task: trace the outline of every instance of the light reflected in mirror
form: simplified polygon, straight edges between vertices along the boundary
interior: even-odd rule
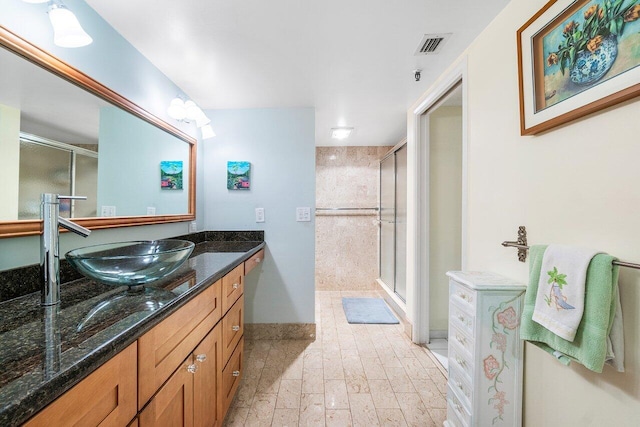
[[[0,187],[0,237],[35,234],[40,213],[40,193],[88,196],[87,201],[77,200],[61,206],[61,216],[86,219],[84,224],[93,228],[190,220],[194,218],[194,178],[195,140],[155,117],[71,67],[0,27],[0,109],[0,150],[3,162],[3,181]],[[172,162],[173,170],[161,172],[162,162]]]

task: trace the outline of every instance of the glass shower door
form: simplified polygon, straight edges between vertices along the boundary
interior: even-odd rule
[[[402,300],[406,302],[406,217],[407,195],[406,179],[407,175],[407,153],[406,146],[403,146],[382,160],[380,164],[380,280]]]

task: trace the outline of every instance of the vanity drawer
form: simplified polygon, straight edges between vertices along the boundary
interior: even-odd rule
[[[140,410],[151,397],[189,355],[198,344],[221,318],[221,283],[218,281],[148,332],[138,339],[138,370],[139,374],[138,389],[138,406]]]
[[[456,304],[451,303],[449,313],[451,323],[459,328],[468,336],[474,336],[475,328],[475,317],[464,310]]]
[[[466,378],[469,382],[473,377],[473,364],[470,358],[455,342],[449,341],[449,362],[453,365],[457,367],[462,372],[466,375]]]
[[[461,328],[452,322],[450,322],[449,336],[449,340],[457,343],[468,355],[472,357],[474,353],[474,340],[468,336],[463,332]]]
[[[244,275],[246,276],[252,270],[262,262],[264,258],[264,249],[261,249],[249,259],[244,263]]]
[[[224,317],[222,321],[222,337],[223,347],[222,345],[223,366],[226,364],[237,345],[243,335],[244,327],[244,296],[240,296],[240,297]]]
[[[222,384],[223,418],[232,401],[243,374],[243,339],[241,339],[231,356],[229,362],[223,370],[222,377]]]
[[[454,422],[463,427],[471,427],[471,415],[458,398],[453,390],[448,385],[447,396],[448,416],[448,420],[455,420]]]
[[[467,409],[471,409],[473,402],[473,395],[472,388],[470,384],[464,376],[458,369],[456,365],[452,365],[449,370],[449,376],[448,383],[451,389],[454,389],[460,400]]]
[[[243,278],[244,272],[244,264],[241,264],[222,278],[222,309],[223,315],[228,311],[243,293],[244,282]]]
[[[464,286],[455,281],[450,280],[450,301],[454,302],[458,304],[466,310],[469,314],[475,314],[476,308],[476,302],[477,296],[475,291]]]

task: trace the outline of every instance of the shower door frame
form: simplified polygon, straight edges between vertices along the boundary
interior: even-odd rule
[[[429,150],[429,112],[448,95],[450,91],[460,84],[462,85],[462,214],[461,233],[462,237],[461,266],[462,270],[467,270],[468,214],[467,196],[468,192],[468,153],[467,120],[468,116],[467,57],[463,56],[433,87],[410,112],[408,134],[409,163],[408,178],[409,199],[415,202],[407,208],[407,241],[408,245],[407,262],[407,313],[412,321],[411,338],[414,343],[425,344],[430,343],[430,331],[429,312],[430,306],[429,271]]]

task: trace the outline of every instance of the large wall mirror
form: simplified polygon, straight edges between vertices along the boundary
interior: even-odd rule
[[[191,220],[195,218],[195,139],[152,115],[118,94],[4,28],[0,27],[0,146],[2,168],[0,190],[0,238],[31,235],[40,233],[40,193],[87,196],[87,200],[60,204],[61,216],[70,217],[80,224],[93,229]]]

